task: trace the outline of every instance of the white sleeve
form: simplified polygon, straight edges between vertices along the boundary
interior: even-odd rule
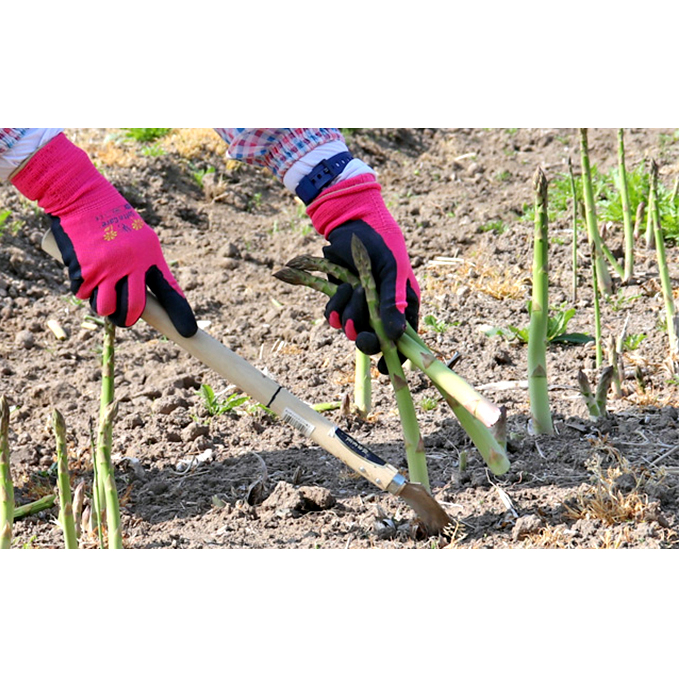
[[[64,128],[28,128],[23,136],[19,139],[8,149],[0,155],[0,181],[6,181],[13,172],[29,157],[57,135],[62,132]]]
[[[333,141],[315,148],[300,159],[285,173],[283,183],[290,191],[294,192],[302,178],[306,176],[322,161],[348,150],[347,145],[339,141]],[[331,183],[335,183],[365,173],[375,174],[374,170],[361,160],[353,158],[346,166],[341,174]]]

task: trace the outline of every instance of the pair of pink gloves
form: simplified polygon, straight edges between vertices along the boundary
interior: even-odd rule
[[[164,258],[157,236],[125,199],[96,169],[85,152],[70,142],[62,133],[42,147],[11,180],[14,186],[29,199],[35,201],[52,219],[51,227],[69,273],[73,293],[80,299],[89,299],[94,313],[109,317],[116,325],[127,327],[135,324],[144,311],[147,286],[166,310],[177,330],[187,338],[197,332],[195,316]],[[382,317],[388,334],[395,340],[404,332],[407,320],[416,328],[419,313],[420,291],[410,264],[402,232],[388,211],[381,196],[381,188],[372,175],[366,174],[336,184],[324,190],[308,207],[308,213],[316,230],[330,242],[324,249],[325,257],[355,270],[351,253],[351,236],[357,233],[369,250],[380,296]],[[364,293],[344,284],[327,304],[326,317],[331,326],[340,329],[366,354],[379,354],[379,343],[370,328]]]

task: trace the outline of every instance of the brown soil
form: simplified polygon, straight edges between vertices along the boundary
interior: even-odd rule
[[[580,171],[577,129],[363,129],[349,136],[350,148],[378,171],[387,203],[404,230],[423,293],[422,318],[430,314],[448,327],[421,326],[425,341],[444,356],[463,355],[455,371],[508,410],[510,472],[499,478],[489,473],[453,415],[424,376],[408,373],[424,436],[434,494],[455,522],[453,535],[423,537],[407,504],[382,492],[288,426],[249,404],[211,417],[197,389],[205,383],[224,398],[237,390],[144,324],[117,333],[116,385],[120,408],[114,434],[114,453],[126,548],[563,548],[672,548],[677,543],[679,448],[675,375],[668,367],[663,305],[654,253],[638,246],[635,279],[601,305],[605,336],[618,336],[628,318],[627,333],[647,335],[638,348],[624,354],[623,396],[609,398],[609,416],[593,422],[576,387],[579,368],[596,380],[594,345],[550,345],[548,368],[556,435],[536,436],[530,432],[525,345],[483,329],[528,325],[533,226],[522,216],[533,199],[532,176],[539,165],[550,180],[567,171],[568,157]],[[297,203],[268,172],[226,161],[224,143],[210,130],[181,130],[156,144],[156,156],[115,130],[81,129],[68,131],[159,233],[168,260],[208,332],[309,403],[334,402],[352,393],[353,346],[322,320],[322,296],[278,282],[271,274],[297,253],[319,254],[323,244]],[[91,482],[91,430],[99,409],[101,330],[84,327],[90,308],[70,296],[63,269],[40,251],[46,218],[9,185],[0,186],[0,209],[11,209],[0,247],[0,390],[12,403],[11,446],[17,502],[22,504],[51,492],[55,485],[54,444],[49,422],[54,407],[66,416],[73,481]],[[576,304],[571,304],[571,205],[550,223],[551,303],[577,309],[568,331],[593,334],[593,310],[585,230],[580,229],[580,287]],[[373,411],[368,421],[332,410],[327,415],[393,465],[406,469],[399,417],[388,380],[375,374]],[[646,158],[658,159],[663,184],[672,189],[679,153],[673,130],[635,129],[625,133],[629,168]],[[53,509],[15,523],[15,547],[60,548],[63,544]],[[591,160],[604,172],[616,166],[616,129],[590,130]],[[622,257],[622,226],[613,223],[605,237],[613,252]],[[48,319],[57,319],[69,336],[60,342],[46,326]],[[672,282],[677,283],[676,248],[667,249]],[[215,168],[201,187],[194,175]],[[461,453],[469,453],[466,471],[458,469]],[[83,546],[97,546],[93,536],[85,536]]]

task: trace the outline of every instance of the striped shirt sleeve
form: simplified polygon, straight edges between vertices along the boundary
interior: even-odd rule
[[[25,135],[29,128],[0,128],[0,155],[6,152],[15,145],[17,141]]]
[[[230,158],[269,169],[276,177],[282,181],[286,173],[295,163],[317,147],[332,142],[339,141],[344,143],[344,138],[338,128],[213,128],[228,145],[228,154]]]

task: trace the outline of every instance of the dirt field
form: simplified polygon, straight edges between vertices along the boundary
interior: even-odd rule
[[[508,326],[528,327],[533,226],[526,209],[533,203],[532,176],[541,166],[552,184],[568,175],[568,158],[580,174],[578,129],[354,129],[347,138],[351,150],[377,170],[387,204],[404,230],[422,292],[421,335],[442,356],[462,355],[454,370],[508,412],[510,471],[500,478],[489,473],[453,415],[424,376],[408,373],[425,441],[433,492],[455,523],[451,536],[421,537],[408,505],[383,493],[289,427],[248,402],[220,415],[210,414],[198,389],[208,384],[223,401],[236,389],[142,323],[117,333],[116,385],[120,408],[114,432],[114,453],[126,548],[419,549],[432,548],[673,548],[677,543],[679,459],[677,376],[665,365],[668,349],[656,255],[638,243],[634,279],[601,303],[604,335],[617,338],[624,327],[638,345],[625,348],[622,396],[609,395],[607,418],[593,422],[577,389],[578,369],[597,380],[594,344],[551,344],[548,351],[548,375],[556,435],[535,437],[529,430],[526,345],[513,338]],[[324,323],[321,295],[279,282],[271,275],[297,253],[319,254],[323,245],[297,201],[267,172],[226,160],[224,144],[212,130],[177,130],[149,146],[127,139],[121,130],[77,129],[67,131],[158,232],[168,260],[207,331],[310,404],[340,401],[353,390],[353,345]],[[99,409],[101,330],[88,317],[90,308],[71,297],[63,269],[42,253],[39,240],[47,227],[45,217],[9,185],[0,186],[0,212],[11,210],[0,229],[0,390],[12,404],[11,444],[17,503],[25,503],[51,492],[56,482],[54,443],[49,423],[53,407],[66,417],[73,481],[91,481],[90,436]],[[577,302],[572,302],[572,206],[554,194],[550,239],[550,303],[556,308],[576,310],[567,331],[594,335],[586,230],[580,219]],[[406,470],[401,428],[389,382],[375,372],[372,415],[366,420],[335,410],[326,414],[388,462]],[[662,185],[671,191],[678,171],[679,140],[672,128],[626,130],[627,165],[630,170],[649,157],[658,160]],[[62,548],[55,508],[15,523],[15,547]],[[617,166],[617,129],[592,129],[589,133],[591,160],[604,175]],[[614,254],[622,258],[622,227],[611,221],[605,239]],[[675,247],[669,242],[667,253],[674,286],[679,278]],[[48,319],[57,319],[69,336],[62,342],[46,327]],[[84,536],[83,547],[96,547],[94,536]],[[468,453],[467,469],[460,471],[460,455]]]

